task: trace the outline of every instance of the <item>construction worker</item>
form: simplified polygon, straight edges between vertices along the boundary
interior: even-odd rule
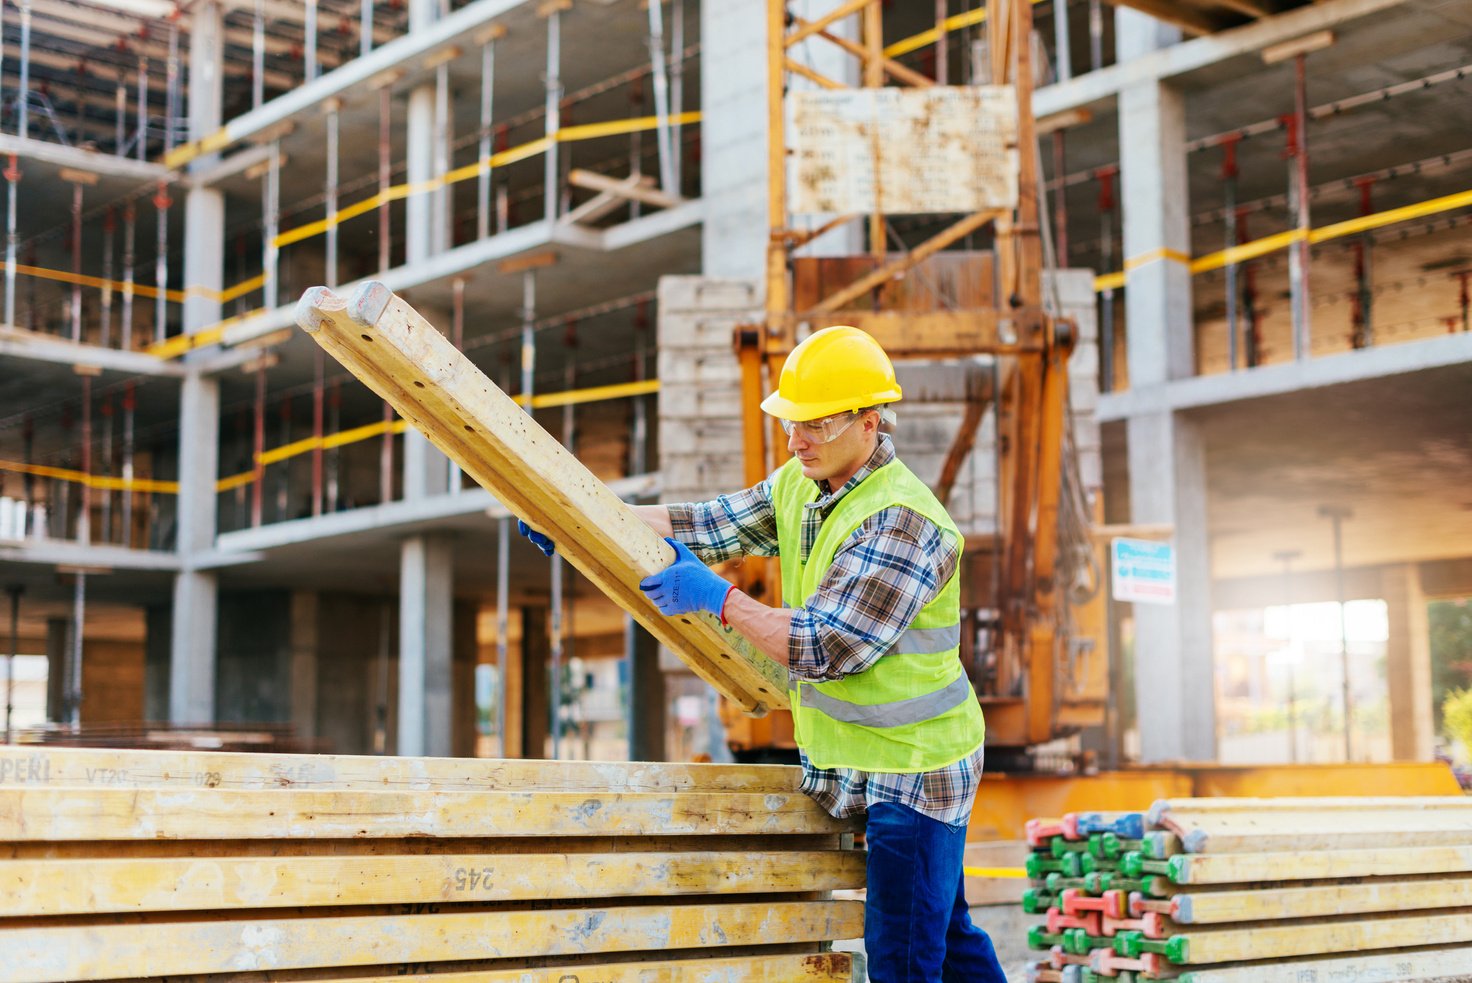
[[[709,611],[789,670],[793,719],[804,771],[802,788],[836,818],[867,814],[868,849],[865,948],[873,983],[1005,983],[990,940],[970,919],[964,892],[963,857],[966,829],[983,766],[983,715],[959,659],[960,626],[958,564],[963,538],[939,501],[896,456],[891,439],[879,427],[902,395],[890,360],[873,337],[851,326],[820,329],[793,349],[783,367],[777,391],[762,402],[761,410],[781,420],[793,458],[757,486],[704,503],[638,507],[637,512],[676,550],[676,562],[639,585],[664,615]],[[780,556],[784,607],[770,607],[734,587],[705,565],[743,555]],[[552,549],[544,536],[522,528],[543,549]]]

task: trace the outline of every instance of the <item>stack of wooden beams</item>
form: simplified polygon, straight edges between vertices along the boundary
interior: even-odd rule
[[[458,972],[457,983],[651,983],[678,980],[762,983],[851,980],[853,956],[830,951],[832,941],[862,936],[863,904],[829,894],[864,886],[864,861],[847,824],[832,819],[798,789],[798,769],[770,766],[555,762],[36,749],[0,748],[0,983],[47,983],[64,980],[149,980],[229,973],[228,979],[369,980],[430,972]]]
[[[1029,946],[1048,954],[1029,968],[1029,981],[1071,983],[1173,979],[1188,983],[1309,983],[1426,980],[1472,975],[1472,800],[1464,797],[1163,799],[1145,813],[1075,813],[1058,820],[1033,820],[1028,826],[1030,887],[1023,909],[1046,920],[1029,931]]]

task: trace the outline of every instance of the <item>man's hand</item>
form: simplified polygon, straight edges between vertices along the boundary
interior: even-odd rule
[[[532,529],[523,521],[518,519],[518,531],[547,556],[552,556],[555,551],[555,543],[551,538]]]
[[[735,587],[712,571],[683,544],[671,538],[665,538],[676,552],[676,561],[664,570],[643,579],[639,587],[659,609],[666,616],[705,611],[721,616],[728,595]]]

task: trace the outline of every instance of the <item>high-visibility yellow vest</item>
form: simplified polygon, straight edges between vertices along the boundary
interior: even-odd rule
[[[960,625],[958,570],[934,599],[924,606],[893,647],[869,669],[837,680],[815,683],[792,678],[789,685],[796,740],[815,767],[841,767],[883,773],[918,773],[945,767],[975,752],[984,739],[983,713],[959,659]],[[944,507],[904,464],[895,460],[874,472],[841,499],[822,524],[806,563],[800,562],[802,526],[806,506],[820,496],[817,484],[803,475],[795,458],[774,474],[771,484],[778,536],[784,603],[799,608],[816,592],[841,545],[872,515],[897,504],[911,509],[933,522],[958,548],[963,539]]]

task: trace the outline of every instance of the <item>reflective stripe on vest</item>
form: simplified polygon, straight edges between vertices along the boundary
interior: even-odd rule
[[[802,708],[816,710],[836,721],[872,727],[896,727],[928,721],[976,697],[968,677],[963,674],[942,689],[917,697],[875,705],[862,705],[835,698],[806,683],[801,683],[800,696]]]
[[[951,626],[937,628],[919,629],[912,628],[905,630],[886,654],[908,653],[925,655],[943,653],[959,646],[961,639],[961,627],[959,623]]]

